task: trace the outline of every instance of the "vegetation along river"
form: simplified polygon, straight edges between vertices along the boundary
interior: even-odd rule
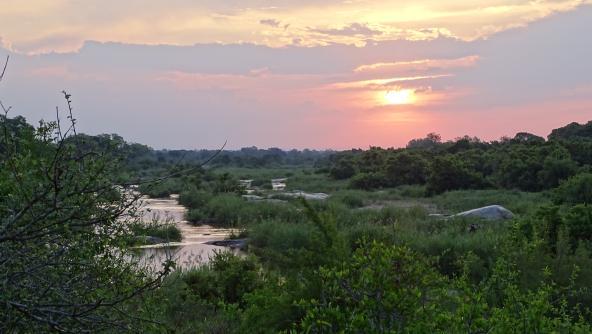
[[[174,242],[146,245],[137,247],[140,251],[140,258],[139,263],[158,270],[167,257],[171,257],[176,263],[176,269],[188,269],[208,262],[211,256],[217,252],[230,250],[230,248],[207,244],[208,242],[224,240],[230,237],[237,230],[222,228],[218,228],[206,225],[195,226],[184,219],[186,208],[178,203],[178,196],[172,194],[170,198],[152,198],[144,197],[141,199],[142,205],[142,213],[144,221],[151,221],[155,219],[174,223],[181,232],[183,239],[179,242]],[[231,250],[235,252],[240,252],[237,250]]]

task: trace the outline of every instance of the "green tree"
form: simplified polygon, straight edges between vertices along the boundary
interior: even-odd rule
[[[402,152],[392,156],[387,159],[385,171],[387,182],[390,186],[408,185],[419,184],[423,184],[426,182],[428,169],[428,161],[419,154],[417,154],[406,152]]]
[[[356,171],[354,161],[348,156],[338,159],[333,165],[330,170],[329,173],[333,178],[338,180],[347,179],[355,175]]]
[[[437,194],[451,190],[475,188],[479,188],[483,183],[482,176],[466,167],[461,160],[453,156],[439,156],[434,159],[430,166],[430,173],[427,182],[427,191],[433,194]]]
[[[125,303],[147,289],[157,286],[161,277],[169,271],[172,263],[167,262],[160,274],[153,276],[144,273],[127,257],[125,247],[131,235],[127,226],[136,220],[137,197],[114,186],[109,174],[117,172],[117,165],[110,158],[109,152],[89,151],[77,147],[73,118],[69,128],[63,130],[57,122],[43,123],[36,129],[20,125],[15,131],[6,116],[1,119],[0,129],[4,129],[1,141],[5,148],[0,160],[0,332],[39,332],[54,331],[75,332],[109,330],[129,331],[135,321],[126,308]]]
[[[554,198],[557,203],[576,204],[584,204],[588,205],[592,204],[592,173],[583,173],[575,176],[562,183],[560,187],[555,190]]]

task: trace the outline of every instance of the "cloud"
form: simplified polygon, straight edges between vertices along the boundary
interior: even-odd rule
[[[521,26],[553,14],[574,9],[578,4],[592,0],[540,0],[534,1],[496,0],[487,5],[480,2],[464,0],[403,0],[397,1],[375,0],[354,1],[330,0],[319,1],[307,0],[229,0],[225,1],[213,0],[194,1],[182,0],[159,1],[155,0],[102,0],[100,6],[89,6],[85,1],[63,0],[4,0],[5,5],[0,13],[0,32],[23,52],[41,53],[51,51],[74,51],[83,40],[110,41],[133,44],[161,44],[186,45],[214,43],[235,44],[242,42],[275,47],[289,46],[295,38],[301,38],[301,45],[313,46],[343,43],[362,45],[369,38],[384,40],[393,39],[433,39],[443,35],[469,41],[478,38],[487,38],[498,32],[517,26]],[[261,29],[266,24],[277,29]]]
[[[378,29],[369,27],[367,24],[356,23],[352,23],[344,27],[338,28],[327,29],[315,28],[309,28],[310,31],[326,35],[339,36],[364,36],[369,37],[383,34],[383,31]]]
[[[72,91],[81,125],[89,133],[116,132],[131,140],[159,147],[215,147],[228,138],[233,148],[252,145],[261,146],[336,148],[403,145],[411,138],[436,130],[452,138],[468,133],[496,139],[517,129],[543,134],[566,120],[583,121],[591,115],[584,110],[592,105],[592,98],[589,94],[592,52],[590,36],[581,33],[592,29],[592,6],[583,6],[571,12],[554,15],[525,27],[510,30],[482,39],[467,41],[445,36],[427,40],[380,40],[362,37],[367,42],[361,46],[332,42],[326,45],[273,47],[251,43],[200,43],[186,46],[88,42],[74,52],[34,55],[14,54],[9,68],[11,76],[2,84],[1,97],[34,122],[41,118],[51,119],[55,110],[51,107],[62,104],[58,92],[64,89]],[[395,88],[414,90],[418,104],[400,106],[384,105],[384,92]],[[250,21],[259,27],[259,18],[269,16],[258,16]],[[341,31],[350,26],[326,26]],[[363,26],[370,30],[379,29],[374,26]]]
[[[444,74],[442,75],[430,75],[426,76],[404,77],[399,77],[380,79],[375,79],[358,81],[342,82],[334,83],[327,86],[328,88],[335,89],[364,89],[381,90],[390,89],[394,87],[393,85],[397,85],[401,83],[408,82],[423,80],[443,78],[453,76],[450,74]]]
[[[58,52],[67,52],[70,50],[80,48],[84,41],[77,35],[70,33],[61,33],[59,34],[50,34],[45,36],[24,41],[20,41],[12,44],[13,49],[17,52],[28,54]]]
[[[366,65],[362,65],[353,70],[356,72],[369,72],[391,70],[404,70],[423,71],[423,72],[435,69],[445,69],[469,67],[473,67],[480,58],[476,55],[466,56],[466,57],[451,59],[426,59],[410,61],[394,62],[385,62]]]
[[[281,22],[277,20],[273,19],[263,19],[259,21],[260,24],[270,26],[276,28],[277,28],[280,26]]]

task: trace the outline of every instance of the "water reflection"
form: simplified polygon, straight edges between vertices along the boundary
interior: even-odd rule
[[[142,216],[145,221],[151,221],[154,219],[164,220],[175,223],[180,230],[182,235],[182,241],[163,244],[147,245],[138,247],[139,255],[139,264],[156,271],[160,270],[164,261],[171,257],[176,263],[178,269],[188,269],[208,262],[211,256],[220,251],[227,251],[240,252],[223,247],[205,244],[205,242],[223,240],[227,238],[232,234],[233,230],[229,229],[217,228],[205,225],[199,226],[195,226],[184,220],[184,215],[187,209],[178,203],[176,195],[171,195],[171,198],[165,199],[156,199],[145,197],[141,198],[142,206]]]

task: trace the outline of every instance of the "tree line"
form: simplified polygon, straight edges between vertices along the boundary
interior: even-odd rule
[[[486,142],[474,137],[467,136],[444,142],[439,135],[432,133],[423,138],[411,140],[406,148],[400,149],[373,147],[367,150],[353,150],[340,152],[331,156],[328,171],[332,178],[349,180],[352,188],[364,189],[368,190],[406,185],[425,185],[428,194],[437,194],[452,190],[467,189],[513,189],[534,192],[555,188],[563,181],[577,174],[591,171],[592,161],[592,121],[585,124],[572,123],[564,127],[553,130],[547,139],[525,132],[518,133],[512,138],[505,137],[496,141]]]

